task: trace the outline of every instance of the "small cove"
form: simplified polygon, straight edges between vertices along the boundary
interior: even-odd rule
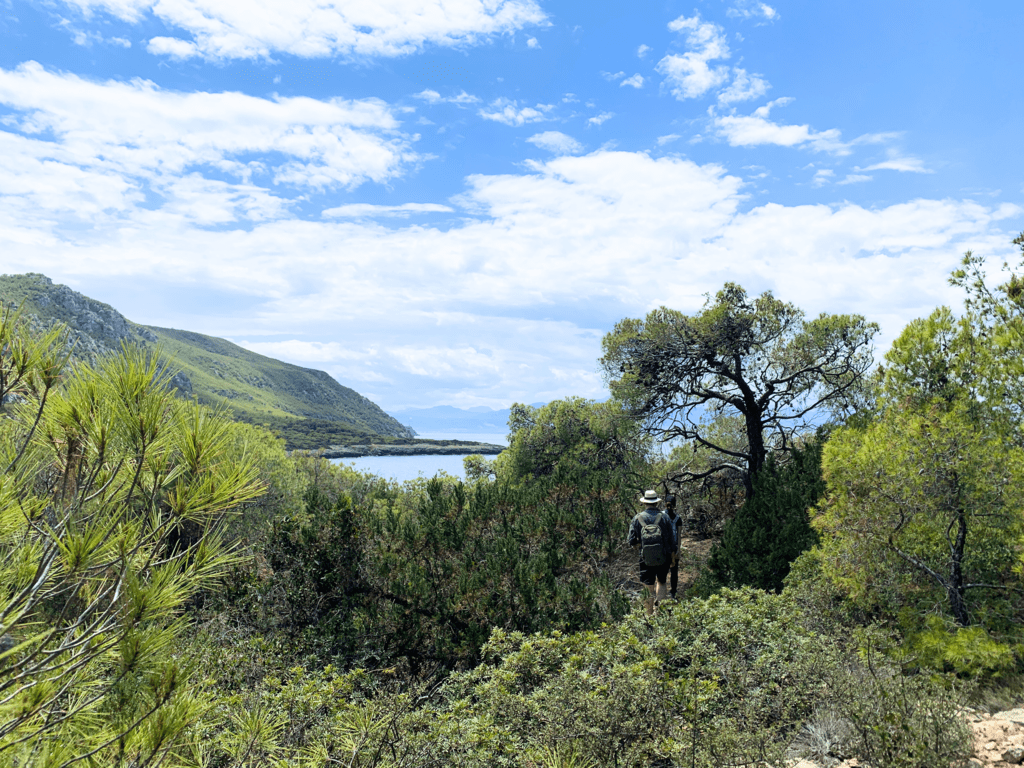
[[[343,464],[352,466],[359,471],[374,474],[401,482],[415,479],[421,476],[429,478],[442,471],[450,475],[464,479],[463,462],[464,455],[419,455],[417,456],[372,456],[330,460],[335,464]],[[434,433],[420,433],[421,437],[438,440],[462,440],[507,445],[507,433]],[[485,458],[492,459],[496,457],[489,456]]]

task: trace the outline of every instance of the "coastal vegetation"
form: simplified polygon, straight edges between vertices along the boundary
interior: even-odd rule
[[[604,366],[614,398],[602,404],[576,397],[510,411],[509,449],[494,458],[468,457],[466,481],[444,476],[398,484],[297,451],[264,427],[174,392],[172,370],[153,347],[130,340],[94,361],[71,360],[66,331],[34,325],[6,306],[0,316],[0,536],[0,764],[18,766],[495,766],[542,768],[780,765],[800,757],[828,766],[849,757],[876,768],[966,765],[972,751],[964,707],[1011,706],[1024,692],[1024,435],[1021,430],[1024,293],[1018,271],[992,288],[970,254],[952,279],[966,291],[964,309],[941,308],[907,327],[875,370],[869,366],[873,325],[863,318],[827,315],[806,322],[798,308],[727,285],[693,316],[668,310],[620,323],[605,341]],[[640,491],[652,486],[674,494],[688,526],[682,561],[688,591],[649,618],[640,609],[634,556],[623,540]]]

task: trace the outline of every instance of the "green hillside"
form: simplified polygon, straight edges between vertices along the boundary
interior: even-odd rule
[[[128,320],[110,306],[87,297],[40,274],[0,275],[0,300],[18,306],[33,325],[43,329],[59,322],[70,327],[75,357],[91,362],[101,355],[118,349],[127,340],[162,352],[172,363],[175,373],[173,382],[183,396],[192,396],[206,404],[227,406],[237,419],[264,424],[285,437],[291,448],[316,448],[365,440],[369,436],[388,438],[411,438],[413,433],[361,394],[336,382],[327,372],[304,368],[254,353],[226,340],[188,331],[139,325]]]

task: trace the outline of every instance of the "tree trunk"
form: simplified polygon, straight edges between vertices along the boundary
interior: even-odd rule
[[[764,466],[767,456],[763,433],[762,412],[755,407],[750,409],[744,414],[749,450],[749,456],[744,481],[747,500],[753,497],[753,483],[754,479]]]
[[[951,547],[950,580],[947,589],[951,611],[957,624],[962,627],[968,626],[970,622],[964,594],[963,562],[967,533],[967,519],[965,510],[961,507],[957,512],[957,528],[956,537]]]

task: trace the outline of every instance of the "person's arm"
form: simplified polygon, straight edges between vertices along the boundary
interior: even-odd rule
[[[631,548],[636,549],[640,542],[639,539],[637,518],[635,516],[629,526],[627,538],[627,543]]]

